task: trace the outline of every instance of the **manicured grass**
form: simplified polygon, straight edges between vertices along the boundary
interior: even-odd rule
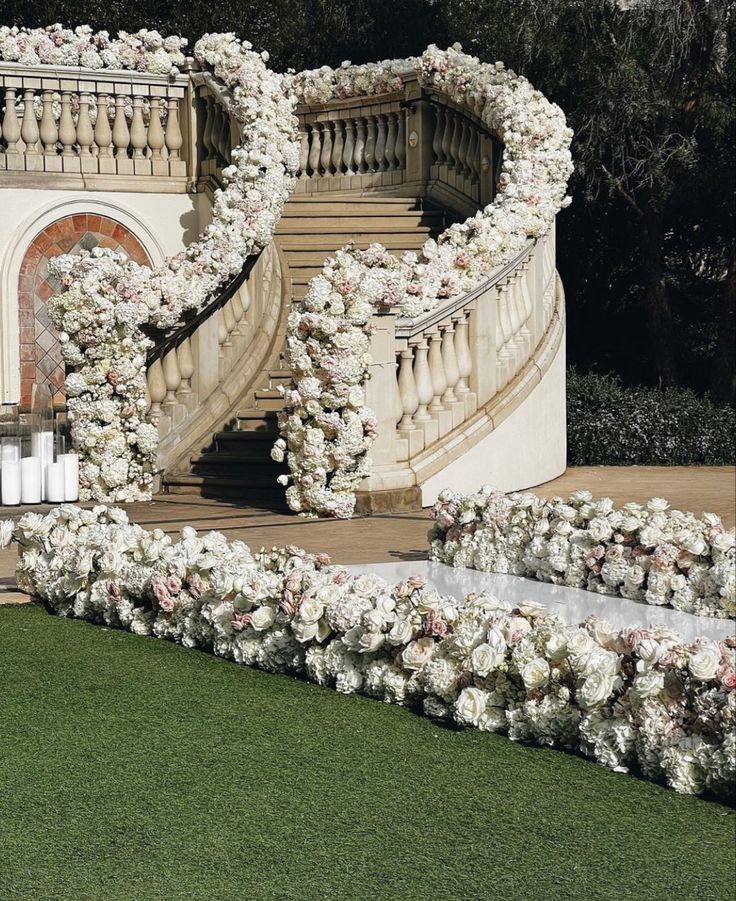
[[[638,899],[733,899],[735,812],[715,803],[686,797],[559,752],[517,745],[500,736],[444,728],[412,712],[359,697],[347,697],[294,679],[262,673],[168,643],[54,617],[35,607],[0,607],[0,897],[12,899],[380,899]]]

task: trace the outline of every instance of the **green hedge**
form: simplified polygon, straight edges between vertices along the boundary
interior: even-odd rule
[[[567,428],[569,465],[716,465],[733,464],[736,459],[736,413],[731,406],[719,406],[687,389],[673,388],[663,390],[643,387],[626,388],[615,376],[584,373],[569,368],[567,376]]]

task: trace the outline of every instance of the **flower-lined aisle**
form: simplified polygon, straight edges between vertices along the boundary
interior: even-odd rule
[[[727,530],[717,515],[706,513],[701,518],[669,508],[667,500],[653,497],[646,506],[631,502],[616,510],[610,498],[595,500],[589,491],[579,490],[567,499],[556,497],[547,499],[519,491],[508,495],[487,485],[472,495],[443,490],[431,512],[436,522],[429,535],[431,559],[454,566],[500,573],[508,573],[661,606],[666,605],[694,614],[717,617],[736,617],[736,537],[733,529]]]
[[[171,328],[186,311],[201,310],[227,280],[240,272],[246,259],[268,245],[292,187],[298,164],[294,102],[285,92],[283,77],[266,68],[267,55],[254,52],[249,43],[237,40],[232,34],[205,35],[194,47],[195,59],[229,89],[230,113],[239,124],[242,143],[232,151],[232,164],[223,171],[225,188],[216,191],[211,221],[198,240],[154,269],[139,265],[114,252],[98,248],[88,255],[55,257],[50,268],[62,281],[65,291],[49,300],[49,313],[59,333],[63,358],[69,370],[66,386],[74,444],[81,456],[81,498],[129,501],[150,499],[158,442],[158,423],[148,420],[145,376],[146,354],[152,343],[143,333],[143,327]]]
[[[377,433],[376,417],[365,405],[365,387],[369,370],[369,320],[374,312],[392,310],[403,317],[413,317],[476,288],[493,270],[511,261],[530,240],[545,236],[560,209],[569,203],[565,189],[572,170],[570,147],[572,134],[561,111],[523,78],[500,64],[486,64],[454,47],[444,52],[431,45],[421,57],[333,69],[326,67],[294,76],[290,86],[302,102],[313,103],[399,90],[402,85],[401,74],[415,73],[421,85],[472,111],[505,148],[494,202],[466,221],[449,227],[437,240],[428,239],[420,253],[406,252],[399,259],[377,243],[365,251],[345,248],[326,261],[321,274],[312,279],[302,305],[290,315],[286,357],[293,374],[293,386],[285,392],[284,412],[280,415],[281,438],[274,448],[273,457],[288,462],[292,483],[287,490],[287,500],[293,511],[348,518],[354,511],[356,487],[370,472],[369,450]]]
[[[375,575],[350,576],[322,555],[311,555],[293,547],[252,554],[246,545],[213,531],[203,536],[184,528],[180,540],[130,524],[124,511],[100,506],[88,511],[65,505],[44,516],[28,513],[16,523],[0,523],[0,546],[16,540],[22,551],[16,574],[19,586],[47,604],[55,612],[171,640],[269,671],[299,674],[345,693],[361,692],[385,702],[421,707],[427,715],[506,734],[513,739],[575,750],[615,770],[633,769],[682,792],[732,796],[736,771],[736,642],[700,639],[688,645],[666,630],[613,630],[598,619],[568,627],[534,603],[512,606],[490,596],[470,595],[463,601],[437,595],[416,578],[392,586]]]

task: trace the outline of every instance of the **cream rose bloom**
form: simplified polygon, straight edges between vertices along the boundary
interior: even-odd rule
[[[520,673],[525,685],[529,689],[535,689],[540,688],[547,684],[550,674],[550,668],[548,662],[543,658],[539,657],[531,660],[521,668]]]
[[[605,702],[611,695],[614,689],[614,683],[615,677],[607,673],[592,672],[585,680],[578,692],[578,698],[582,705],[587,708],[598,706]]]
[[[265,605],[256,609],[251,615],[251,623],[254,630],[259,631],[268,630],[275,620],[276,612],[275,608]]]
[[[498,668],[503,663],[505,655],[503,650],[488,643],[483,643],[474,649],[471,656],[471,666],[474,673],[482,677],[486,676],[492,671]]]
[[[721,656],[719,647],[715,643],[709,642],[700,645],[698,650],[691,656],[688,665],[690,672],[695,679],[699,681],[709,681],[715,677],[720,667],[720,660]]]
[[[402,660],[406,668],[412,670],[418,670],[431,659],[434,651],[435,641],[431,638],[427,637],[411,642],[407,645],[402,653]]]
[[[484,714],[488,697],[488,693],[476,687],[466,687],[459,695],[455,704],[455,713],[458,721],[476,726],[478,726]]]

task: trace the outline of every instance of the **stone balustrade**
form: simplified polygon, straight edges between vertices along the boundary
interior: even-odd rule
[[[406,76],[403,92],[367,98],[334,101],[318,106],[303,106],[298,109],[300,128],[300,170],[296,193],[379,191],[391,188],[392,193],[433,198],[462,214],[473,211],[493,199],[500,148],[472,110],[462,109],[441,94],[424,92],[414,76]]]
[[[375,316],[371,355],[374,361],[367,393],[367,403],[378,415],[378,436],[372,451],[373,472],[368,481],[368,489],[403,488],[415,484],[414,469],[424,463],[435,447],[443,447],[448,437],[476,427],[485,408],[502,400],[525,376],[544,346],[556,308],[555,234],[553,229],[541,239],[529,242],[516,259],[496,272],[476,290],[412,321],[400,320],[392,314]]]
[[[156,190],[185,189],[187,162],[183,155],[188,119],[186,99],[190,80],[185,74],[174,79],[148,74],[86,70],[70,67],[28,67],[6,62],[0,64],[0,170],[11,172],[17,177],[13,184],[24,184],[22,172],[30,182],[43,173],[63,182],[63,176],[85,176],[94,186],[94,177],[134,177],[139,185],[141,178],[156,179]]]

